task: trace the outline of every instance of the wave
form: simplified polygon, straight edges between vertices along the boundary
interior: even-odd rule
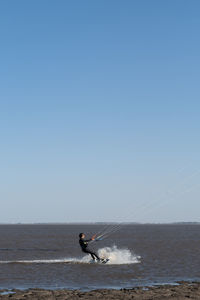
[[[105,265],[114,265],[127,264],[131,264],[140,263],[140,256],[137,256],[134,254],[128,249],[118,249],[116,245],[112,247],[105,247],[98,250],[98,255],[102,258],[109,258],[109,262]],[[93,262],[91,259],[90,255],[87,255],[82,258],[71,258],[49,259],[44,259],[30,260],[0,261],[0,264],[58,264],[62,263],[87,264]]]

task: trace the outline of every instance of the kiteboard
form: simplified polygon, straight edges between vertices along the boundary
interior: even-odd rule
[[[102,259],[101,262],[102,264],[106,264],[109,260],[107,257],[106,259]]]
[[[89,262],[91,263],[104,264],[105,264],[110,260],[108,258],[104,258],[99,261],[100,260],[93,260],[93,259]]]

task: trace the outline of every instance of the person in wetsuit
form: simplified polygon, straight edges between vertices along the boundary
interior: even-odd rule
[[[101,259],[99,257],[93,250],[89,249],[88,244],[90,242],[95,240],[95,236],[94,235],[91,239],[87,240],[85,239],[85,235],[84,233],[80,233],[79,236],[79,243],[81,248],[84,253],[87,253],[91,255],[93,260],[95,260],[95,257],[99,262]]]

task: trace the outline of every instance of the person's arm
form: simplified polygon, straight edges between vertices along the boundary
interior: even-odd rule
[[[91,239],[87,240],[83,240],[88,243],[95,240],[96,234],[92,236]]]

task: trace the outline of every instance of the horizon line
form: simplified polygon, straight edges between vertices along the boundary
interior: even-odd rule
[[[123,222],[111,221],[103,221],[101,222],[21,222],[9,223],[5,222],[0,223],[0,225],[99,225],[110,224],[114,224],[129,225],[129,224],[136,225],[157,225],[184,224],[200,224],[200,222],[198,221],[186,221],[168,222],[131,222],[127,221]]]

